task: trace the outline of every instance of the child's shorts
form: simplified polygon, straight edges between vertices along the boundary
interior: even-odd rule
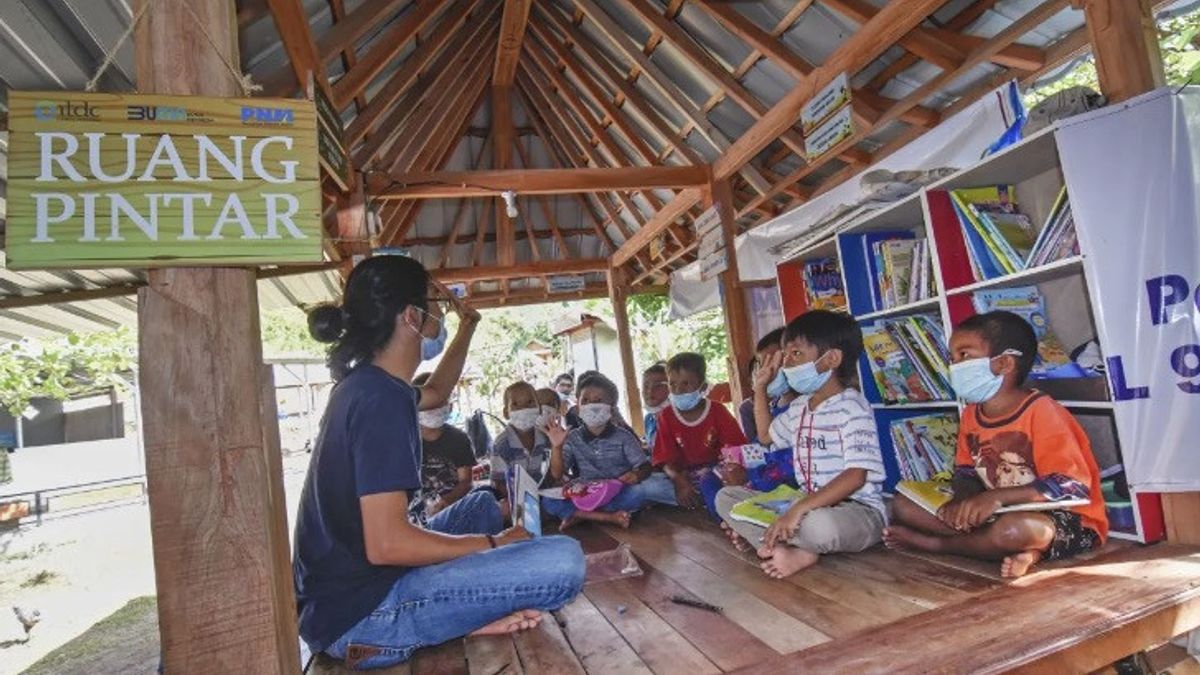
[[[1069,558],[1092,550],[1100,546],[1100,537],[1096,530],[1083,526],[1079,514],[1061,509],[1042,512],[1053,521],[1055,528],[1054,538],[1049,547],[1043,554],[1043,560],[1048,561]]]

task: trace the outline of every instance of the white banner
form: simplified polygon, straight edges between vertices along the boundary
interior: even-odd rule
[[[1190,87],[1183,91],[1159,90],[1125,103],[1069,121],[1056,133],[1070,201],[1083,250],[1096,324],[1105,358],[1126,470],[1131,486],[1142,491],[1200,491],[1200,87]]]

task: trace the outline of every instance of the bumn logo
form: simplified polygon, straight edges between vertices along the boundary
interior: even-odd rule
[[[127,119],[134,121],[188,121],[188,113],[185,108],[172,106],[127,106]]]
[[[33,107],[33,114],[36,120],[47,121],[55,119],[72,120],[100,120],[99,111],[88,102],[75,102],[68,100],[60,103],[52,101],[43,100],[35,103]]]
[[[249,106],[243,106],[241,110],[241,120],[243,124],[288,126],[294,124],[294,111],[289,108],[272,108]]]

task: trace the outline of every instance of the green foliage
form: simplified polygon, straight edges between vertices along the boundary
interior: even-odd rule
[[[711,377],[715,381],[725,380],[725,366],[728,356],[728,345],[722,310],[718,308],[704,311],[683,319],[670,319],[670,302],[668,296],[643,294],[630,297],[628,307],[633,346],[639,371],[659,360],[666,360],[678,352],[690,351],[702,354],[707,360]]]
[[[561,371],[565,362],[562,341],[552,336],[550,322],[573,308],[578,313],[577,303],[560,303],[557,307],[549,304],[488,310],[482,311],[482,320],[473,339],[466,370],[466,386],[477,406],[497,415],[501,412],[503,389],[513,382],[524,380],[537,387],[549,385],[552,378]],[[550,354],[545,356],[527,348],[533,341],[550,349]],[[448,328],[454,332],[457,317],[449,317]]]
[[[65,400],[74,395],[112,386],[125,389],[129,384],[137,358],[136,342],[132,331],[124,327],[111,331],[69,335],[58,339],[41,342],[28,340],[0,347],[0,405],[14,415],[20,415],[34,398]]]
[[[260,317],[264,356],[295,356],[299,355],[320,357],[325,355],[327,346],[313,340],[308,332],[306,315],[302,310],[292,307],[263,311]]]

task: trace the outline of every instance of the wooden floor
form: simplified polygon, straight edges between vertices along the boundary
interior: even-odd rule
[[[488,675],[520,673],[646,673],[699,675],[737,670],[879,626],[895,622],[1002,587],[1007,583],[996,575],[997,566],[948,557],[920,556],[875,549],[860,554],[825,556],[817,566],[781,582],[766,577],[751,558],[740,555],[727,543],[716,525],[697,513],[659,509],[640,515],[628,531],[584,525],[571,532],[590,554],[615,548],[622,542],[630,544],[644,572],[643,576],[588,584],[580,597],[559,613],[557,622],[548,618],[538,629],[514,636],[465,639],[418,652],[410,663],[384,673],[466,673]],[[724,608],[720,614],[673,603],[669,598],[680,593]],[[1111,556],[1129,544],[1114,544],[1092,557]]]

